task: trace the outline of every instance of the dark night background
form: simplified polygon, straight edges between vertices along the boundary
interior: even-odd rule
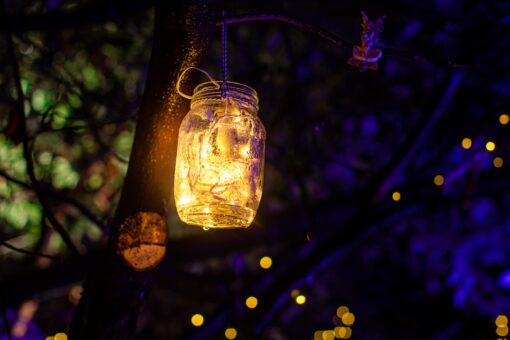
[[[312,33],[280,22],[252,22],[229,25],[229,78],[256,88],[260,99],[259,114],[267,130],[265,181],[262,201],[254,223],[248,230],[206,231],[181,224],[169,203],[169,241],[165,259],[151,276],[153,285],[139,316],[136,339],[224,338],[225,328],[235,327],[238,339],[328,339],[316,332],[343,326],[336,314],[337,307],[346,305],[355,316],[351,339],[497,339],[495,319],[499,315],[510,315],[510,126],[505,119],[510,112],[510,2],[445,0],[425,1],[230,1],[225,6],[231,16],[249,13],[280,13],[302,19],[356,44],[360,42],[362,9],[372,18],[387,15],[380,45],[440,59],[435,63],[384,53],[377,71],[362,71],[347,64],[353,49],[338,47]],[[106,232],[97,227],[108,223],[114,215],[127,166],[151,52],[154,12],[151,1],[31,0],[4,0],[7,15],[2,20],[11,27],[25,101],[26,121],[36,172],[57,219],[64,225],[85,259],[92,263],[106,243]],[[15,247],[55,256],[51,259],[22,254],[0,244],[0,303],[16,339],[41,339],[65,331],[79,297],[84,274],[74,263],[59,235],[52,228],[30,186],[14,117],[16,95],[4,24],[0,24],[0,188],[0,240]],[[201,67],[221,78],[221,44],[219,27],[214,33]],[[194,328],[190,319],[197,312],[206,318],[202,326]],[[248,310],[244,302],[248,296],[258,297],[258,308]],[[258,263],[262,256],[271,256],[273,266],[263,270]],[[307,301],[298,305],[289,292],[296,289]],[[445,60],[467,63],[469,67],[450,67]],[[0,325],[0,340],[8,339],[3,321]],[[496,143],[493,151],[487,150],[487,142]]]

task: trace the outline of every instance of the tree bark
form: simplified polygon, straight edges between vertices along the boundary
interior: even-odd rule
[[[189,102],[176,93],[175,87],[178,76],[186,67],[198,65],[214,30],[215,18],[209,6],[202,1],[175,2],[162,0],[156,3],[153,47],[148,76],[139,114],[131,157],[119,204],[111,228],[111,233],[105,254],[84,282],[84,290],[81,300],[74,313],[69,333],[71,339],[129,339],[135,331],[138,314],[149,289],[150,273],[163,257],[165,252],[167,224],[167,212],[172,199],[174,169],[179,125],[189,107]],[[184,79],[181,89],[190,93],[197,81],[190,77]]]

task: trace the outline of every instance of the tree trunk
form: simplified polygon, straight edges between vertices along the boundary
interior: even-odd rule
[[[149,288],[150,273],[163,257],[165,252],[167,224],[167,212],[172,198],[176,151],[179,124],[189,108],[189,102],[176,94],[175,87],[178,76],[186,67],[197,66],[207,46],[214,28],[214,17],[208,5],[191,1],[185,3],[163,0],[156,3],[153,47],[148,77],[143,97],[127,174],[114,220],[111,226],[111,232],[105,256],[96,265],[85,281],[83,296],[74,313],[69,334],[71,339],[128,339],[133,335],[139,311]],[[196,83],[191,77],[183,80],[182,89],[190,93]]]

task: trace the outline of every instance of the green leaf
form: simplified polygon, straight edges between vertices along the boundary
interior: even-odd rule
[[[45,112],[49,107],[51,103],[51,97],[49,92],[43,89],[38,89],[33,92],[31,100],[32,108],[36,111],[41,112]]]
[[[61,128],[65,126],[68,119],[71,115],[72,114],[72,110],[70,106],[66,104],[61,103],[56,106],[53,111],[52,123],[52,127],[55,128]]]
[[[56,157],[53,162],[52,175],[52,183],[55,188],[62,189],[66,188],[71,189],[75,188],[78,183],[80,178],[79,174],[72,166],[66,158],[60,157]]]

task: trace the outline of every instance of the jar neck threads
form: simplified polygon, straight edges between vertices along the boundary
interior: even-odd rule
[[[217,86],[217,82],[206,82],[195,87],[191,100],[191,108],[203,101],[221,101],[231,99],[251,107],[256,111],[258,111],[258,99],[257,92],[249,86],[240,83],[232,82],[227,82],[228,86],[226,87],[225,98],[222,98],[222,90]]]

